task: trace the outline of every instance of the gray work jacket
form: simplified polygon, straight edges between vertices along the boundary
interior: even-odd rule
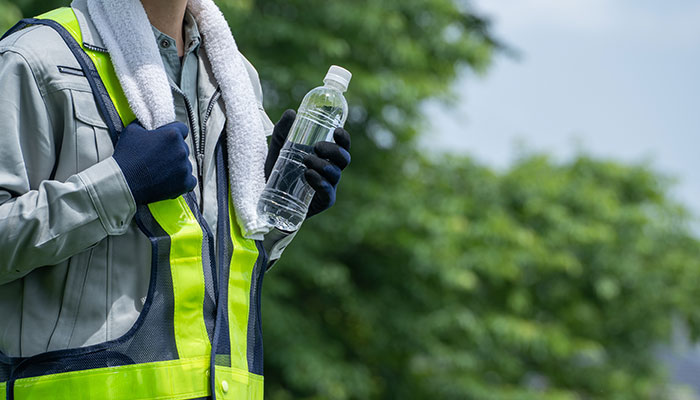
[[[121,170],[111,156],[113,148],[106,125],[98,111],[91,90],[74,57],[58,34],[51,28],[34,25],[0,41],[0,351],[9,356],[28,356],[47,351],[84,346],[114,339],[124,334],[136,320],[144,303],[149,283],[151,245],[133,221],[136,206]],[[206,110],[215,95],[217,86],[206,57],[199,57],[198,95],[199,113],[207,133],[203,171],[203,186],[200,200],[205,218],[213,228],[217,217],[214,147],[226,123],[222,100],[216,100],[210,115],[206,117]],[[105,48],[87,13],[86,0],[75,0],[72,5],[78,18],[85,47]],[[248,63],[248,73],[255,89],[264,126],[271,132],[273,125],[262,108],[262,93],[256,70]],[[269,258],[275,259],[291,238],[277,235]]]

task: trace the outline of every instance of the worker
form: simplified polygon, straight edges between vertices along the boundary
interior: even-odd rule
[[[260,298],[263,275],[296,233],[271,229],[257,216],[256,203],[294,120],[295,112],[288,109],[274,125],[264,111],[258,73],[241,54],[222,14],[212,0],[75,0],[71,5],[19,23],[0,40],[0,278],[0,391],[9,399],[263,399],[263,379]],[[350,136],[339,127],[330,141],[318,143],[304,160],[306,180],[316,191],[308,216],[315,215],[333,205],[341,172],[350,163]]]

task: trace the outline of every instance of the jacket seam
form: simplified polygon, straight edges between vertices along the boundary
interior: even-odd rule
[[[48,94],[48,91],[45,84],[42,84],[42,81],[37,77],[41,75],[37,73],[35,66],[32,62],[27,56],[31,56],[32,58],[36,58],[36,55],[32,52],[26,49],[22,49],[12,46],[8,46],[1,50],[0,49],[0,54],[12,53],[20,57],[24,63],[29,69],[31,71],[33,80],[41,95],[46,110],[49,110],[46,102],[45,95]],[[27,54],[22,53],[26,51]]]
[[[51,137],[53,137],[54,118],[48,105],[46,95],[45,85],[42,85],[40,81],[37,77],[37,73],[35,68],[27,57],[19,51],[21,49],[15,48],[10,48],[8,45],[4,50],[0,50],[0,54],[12,53],[20,57],[31,73],[36,87],[40,95],[49,124],[48,125],[52,131],[47,133],[47,140],[51,145]],[[54,167],[52,171],[52,176],[48,178],[53,180],[53,176],[58,160],[58,155],[53,156]],[[35,56],[31,51],[27,51],[28,55]]]
[[[34,30],[40,29],[43,27],[40,25],[31,25],[14,33],[3,40],[9,42],[0,47],[0,53],[6,48],[16,47],[15,44],[24,36],[30,32]],[[14,39],[11,42],[10,39]]]
[[[0,47],[0,53],[12,52],[22,57],[32,72],[32,74],[42,96],[44,96],[48,90],[48,86],[45,81],[39,78],[45,75],[47,76],[50,74],[37,74],[36,68],[42,68],[42,64],[39,60],[43,59],[28,47],[19,45],[17,42],[24,36],[37,29],[45,28],[56,34],[51,28],[40,26],[32,26],[15,33],[18,35],[12,43],[4,46]],[[65,50],[69,51],[67,45]]]
[[[77,174],[76,176],[78,177],[85,187],[88,194],[98,215],[98,217],[104,230],[107,235],[111,234],[111,230],[108,221],[106,221],[106,213],[103,207],[98,195],[92,186],[92,182],[86,182],[83,176]]]
[[[37,73],[37,71],[46,68],[47,70],[56,66],[50,63],[42,62],[45,57],[41,57],[34,51],[30,48],[17,43],[24,36],[35,30],[45,28],[47,32],[52,32],[49,34],[56,35],[61,39],[57,32],[47,26],[39,25],[34,25],[13,34],[9,37],[18,36],[12,42],[0,47],[0,53],[12,52],[22,57],[32,72],[33,77],[41,95],[44,97],[61,90],[70,89],[88,91],[92,91],[89,86],[76,85],[72,82],[65,82],[61,81],[56,84],[47,82],[43,77],[48,77],[52,74],[44,73]],[[61,48],[64,53],[69,59],[74,60],[77,66],[77,61],[65,42],[61,40]],[[45,98],[44,102],[46,106]]]

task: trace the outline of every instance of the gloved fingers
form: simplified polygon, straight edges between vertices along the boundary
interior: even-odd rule
[[[296,116],[296,112],[294,110],[288,109],[283,114],[280,119],[274,127],[272,136],[268,150],[268,154],[265,163],[265,175],[267,180],[279,155],[279,153],[285,142]]]
[[[132,131],[135,130],[145,130],[145,129],[142,124],[137,120],[139,119],[135,119],[125,127],[124,130]]]
[[[333,135],[335,143],[336,143],[349,152],[351,145],[351,138],[348,132],[344,129],[339,127],[334,130],[334,135]]]
[[[176,134],[172,136],[175,137],[171,143],[172,143],[184,149],[185,154],[185,158],[188,158],[190,154],[190,149],[187,143],[184,139],[181,139],[181,135]]]
[[[136,119],[133,121],[125,127],[123,128],[119,135],[119,139],[124,138],[130,137],[130,136],[147,130],[142,126],[142,124]]]
[[[312,169],[307,169],[304,174],[304,176],[307,182],[316,191],[312,205],[314,202],[323,206],[320,208],[326,209],[333,205],[335,201],[335,191],[332,185],[326,180],[316,171]]]
[[[293,123],[296,117],[296,112],[292,109],[287,109],[282,115],[279,121],[275,125],[272,135],[270,148],[277,147],[277,152],[279,152],[287,137]]]
[[[186,165],[184,175],[183,182],[185,190],[185,193],[194,190],[197,184],[197,179],[194,177],[191,163],[188,162]],[[178,191],[173,193],[170,197],[172,199],[179,197],[182,193]]]
[[[197,179],[194,177],[193,172],[191,166],[188,170],[187,178],[185,180],[185,185],[188,192],[194,190],[197,184]]]
[[[177,121],[170,123],[156,129],[156,131],[162,131],[171,132],[171,131],[179,133],[183,140],[187,138],[189,129],[184,123]]]
[[[336,165],[313,154],[309,154],[303,159],[303,163],[306,167],[315,171],[318,173],[327,181],[333,186],[337,185],[340,179],[341,175],[341,169]]]
[[[314,149],[314,153],[318,156],[329,161],[337,166],[342,170],[350,163],[351,159],[350,153],[344,148],[337,144],[332,142],[323,141],[315,144]]]
[[[180,147],[180,151],[184,153],[184,158],[188,158],[190,154],[190,149],[185,140],[187,136],[188,132],[187,126],[179,122],[165,125],[153,131],[155,134],[166,135],[167,139],[164,144],[173,148],[176,146]]]

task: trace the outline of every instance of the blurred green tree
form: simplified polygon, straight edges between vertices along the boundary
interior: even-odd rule
[[[265,325],[267,357],[267,390],[271,399],[312,398],[342,399],[371,398],[450,399],[668,399],[671,386],[656,356],[657,344],[669,342],[673,321],[682,320],[697,333],[700,266],[700,246],[684,225],[689,215],[666,198],[666,181],[641,166],[627,166],[581,157],[559,166],[538,155],[525,158],[501,175],[459,156],[434,161],[413,153],[403,155],[403,167],[367,182],[350,178],[355,197],[341,200],[341,211],[308,225],[265,284]]]
[[[241,49],[258,69],[264,85],[266,107],[272,118],[297,105],[305,93],[319,83],[329,64],[343,65],[355,73],[347,96],[352,110],[347,126],[353,137],[353,163],[343,178],[337,205],[323,216],[311,219],[266,280],[264,293],[267,399],[302,399],[639,399],[668,398],[668,379],[654,357],[655,345],[668,341],[673,321],[683,321],[696,334],[700,316],[695,300],[699,297],[700,245],[686,226],[688,214],[668,198],[668,180],[640,165],[626,166],[583,156],[559,165],[541,156],[527,156],[501,174],[461,156],[428,157],[419,152],[415,140],[423,128],[420,111],[421,101],[435,97],[450,98],[450,86],[460,70],[484,71],[493,52],[501,47],[488,30],[488,21],[477,15],[465,0],[361,0],[352,2],[308,0],[219,0]],[[16,6],[0,0],[0,15],[33,15],[64,2],[25,0]]]
[[[12,2],[5,0],[0,0],[0,32],[4,32],[17,22],[21,18],[22,14],[19,8]]]
[[[422,129],[420,103],[431,96],[448,97],[450,85],[459,69],[483,70],[499,45],[489,32],[487,21],[474,13],[468,3],[451,0],[395,1],[221,1],[241,48],[256,65],[265,84],[266,106],[273,116],[297,104],[307,89],[317,85],[329,64],[346,65],[354,74],[348,95],[352,110],[348,125],[353,137],[353,164],[344,177],[338,205],[325,216],[312,219],[264,285],[267,389],[269,399],[360,399],[373,398],[518,399],[639,398],[665,397],[665,378],[654,357],[653,346],[668,339],[673,315],[695,326],[698,314],[694,307],[700,247],[684,225],[685,212],[667,199],[664,180],[641,166],[628,167],[584,157],[560,166],[538,157],[524,159],[505,174],[496,174],[464,158],[425,159],[416,148],[415,138]]]

